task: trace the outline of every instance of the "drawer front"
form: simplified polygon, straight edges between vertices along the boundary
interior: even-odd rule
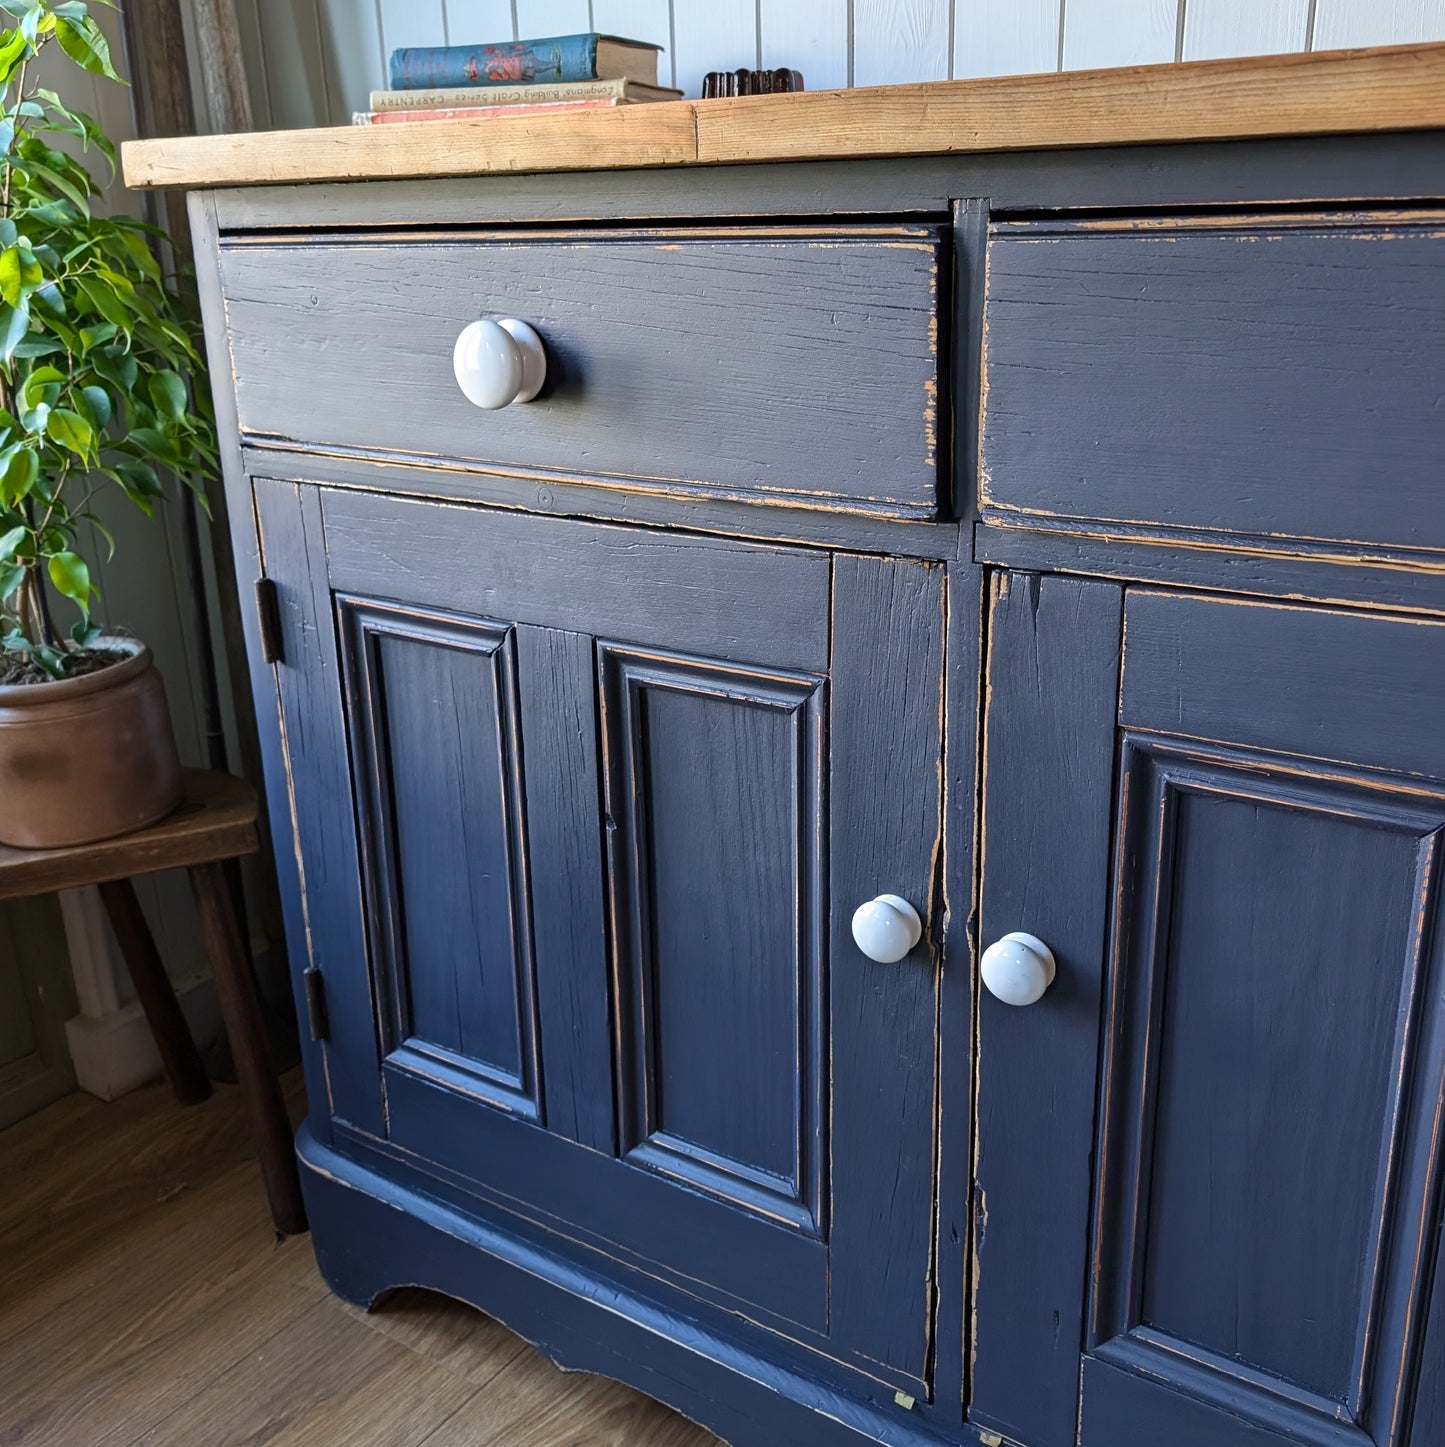
[[[488,470],[582,477],[631,488],[928,518],[939,511],[938,310],[942,241],[934,228],[873,228],[838,231],[615,234],[565,237],[439,236],[415,241],[366,237],[231,243],[223,247],[221,265],[241,427],[247,441],[451,463]],[[454,339],[469,322],[484,315],[516,316],[537,328],[548,350],[549,379],[537,400],[487,413],[464,399],[451,370]]]
[[[1445,549],[1445,404],[1445,220],[1328,221],[1255,217],[1219,222],[1012,223],[995,225],[989,245],[981,499],[986,516],[1090,520],[1405,549]]]

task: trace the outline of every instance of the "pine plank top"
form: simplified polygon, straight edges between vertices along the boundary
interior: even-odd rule
[[[257,797],[247,782],[223,773],[189,769],[184,771],[186,796],[179,806],[158,823],[113,839],[50,850],[29,850],[0,845],[0,900],[18,898],[169,869],[219,861],[257,852]]]
[[[339,127],[128,142],[123,148],[124,179],[132,188],[207,187],[723,164],[730,163],[963,153],[1445,128],[1445,43],[696,101],[474,120]]]

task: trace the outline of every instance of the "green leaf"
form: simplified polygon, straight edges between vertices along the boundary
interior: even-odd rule
[[[36,451],[30,447],[20,446],[10,456],[0,477],[0,500],[6,508],[13,508],[28,495],[39,473],[39,460]]]
[[[152,375],[148,383],[148,391],[158,414],[177,422],[185,416],[188,398],[185,382],[175,371],[165,370]]]
[[[16,564],[7,564],[0,567],[0,601],[6,601],[16,592],[26,576],[28,570],[23,566]],[[5,641],[6,648],[11,647],[8,636]]]
[[[79,409],[97,433],[103,432],[111,419],[113,411],[110,397],[103,387],[91,385],[80,388],[75,397]]]
[[[80,556],[68,550],[55,553],[48,561],[49,579],[60,593],[78,604],[83,610],[87,608],[92,588],[88,566]]]
[[[0,303],[0,362],[8,363],[12,360],[16,346],[26,336],[29,326],[29,309],[27,303],[23,302],[19,307],[13,307],[8,304]]]
[[[16,345],[13,351],[13,356],[18,359],[35,359],[62,353],[65,349],[63,343],[56,339],[35,334],[28,336]]]
[[[89,362],[94,371],[104,380],[111,383],[124,395],[129,396],[135,385],[138,372],[138,365],[134,357],[108,349],[90,356]]]
[[[0,562],[10,562],[18,548],[28,535],[29,529],[24,526],[17,526],[0,535]]]
[[[50,403],[40,402],[30,409],[21,413],[21,422],[28,432],[38,435],[43,435],[46,431],[48,425],[50,410]]]
[[[100,626],[90,621],[88,615],[75,623],[70,631],[71,640],[79,648],[87,648],[92,646],[102,635],[103,630]]]
[[[41,0],[0,0],[0,9],[9,14],[19,17],[39,9],[41,4]]]
[[[56,20],[56,37],[65,53],[85,70],[120,82],[121,78],[114,69],[107,40],[93,19],[88,16],[81,20],[62,15]]]
[[[0,33],[0,85],[6,85],[30,49],[30,44],[23,32],[18,29]]]
[[[49,414],[45,428],[47,437],[68,450],[83,456],[91,450],[94,440],[94,431],[89,421],[78,413],[67,409],[55,408]]]
[[[55,649],[44,645],[31,647],[29,654],[32,660],[53,679],[59,680],[65,675],[63,655]]]
[[[27,247],[12,245],[0,250],[0,295],[11,307],[17,307],[23,298],[41,286],[44,280],[42,270]]]

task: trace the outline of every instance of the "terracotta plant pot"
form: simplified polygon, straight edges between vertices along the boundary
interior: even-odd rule
[[[27,848],[53,848],[113,837],[150,824],[175,808],[183,797],[181,773],[163,682],[147,647],[133,639],[106,636],[95,646],[122,650],[131,656],[96,672],[60,681],[0,686],[0,843]]]

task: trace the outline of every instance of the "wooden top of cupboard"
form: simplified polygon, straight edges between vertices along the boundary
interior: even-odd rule
[[[124,179],[132,187],[209,187],[914,155],[1397,131],[1445,127],[1445,44],[1431,44],[698,101],[488,119],[344,127],[135,141],[123,146]]]

